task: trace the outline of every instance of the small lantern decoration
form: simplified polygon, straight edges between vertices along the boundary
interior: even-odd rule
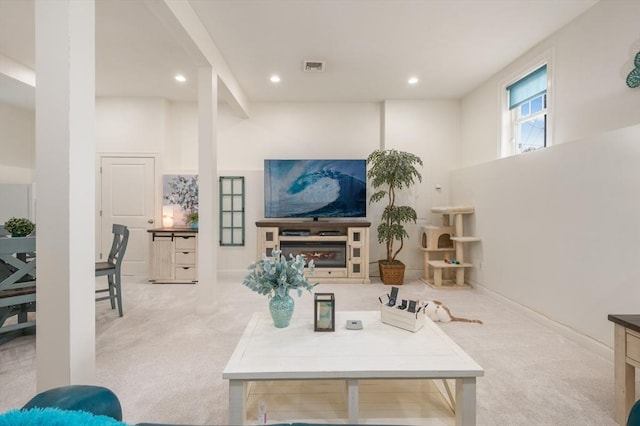
[[[334,293],[314,293],[314,331],[335,331],[335,300]]]

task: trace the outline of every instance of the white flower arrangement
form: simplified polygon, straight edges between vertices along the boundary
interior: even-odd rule
[[[249,266],[250,273],[243,279],[243,285],[260,294],[267,295],[270,299],[276,295],[282,297],[287,296],[291,289],[296,289],[299,297],[305,289],[311,293],[313,288],[319,283],[311,284],[304,275],[305,264],[313,274],[315,267],[312,259],[307,265],[304,255],[297,255],[294,257],[291,253],[289,260],[283,255],[280,250],[273,250],[272,257],[265,256],[259,261]]]

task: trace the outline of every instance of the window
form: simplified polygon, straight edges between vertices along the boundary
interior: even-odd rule
[[[515,82],[506,87],[508,104],[508,121],[507,142],[503,146],[502,157],[537,150],[547,146],[547,134],[548,128],[547,117],[548,113],[547,102],[547,89],[548,85],[547,66],[543,65]]]
[[[220,176],[219,181],[220,211],[220,246],[244,246],[245,234],[245,192],[244,177],[240,176]]]

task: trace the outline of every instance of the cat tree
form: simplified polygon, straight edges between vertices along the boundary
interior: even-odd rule
[[[434,287],[467,288],[471,287],[465,281],[465,269],[473,267],[472,263],[465,263],[464,258],[465,243],[480,242],[479,238],[464,235],[463,224],[463,215],[474,214],[474,207],[468,206],[445,206],[443,207],[432,207],[431,212],[442,214],[440,226],[427,225],[422,227],[422,236],[421,241],[424,258],[424,268],[422,281]],[[454,226],[451,226],[451,219],[453,219]],[[453,280],[452,274],[456,274]]]

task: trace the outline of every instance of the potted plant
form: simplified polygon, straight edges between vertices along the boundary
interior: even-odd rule
[[[416,165],[423,165],[422,160],[416,155],[406,152],[395,150],[383,150],[379,149],[371,153],[367,159],[368,168],[367,175],[375,192],[370,197],[370,204],[383,200],[387,202],[381,217],[381,221],[377,228],[378,242],[386,244],[386,258],[378,261],[382,281],[386,284],[403,284],[405,265],[396,258],[403,248],[404,239],[409,237],[404,224],[411,221],[416,222],[417,216],[416,212],[412,207],[396,205],[396,199],[397,191],[410,187],[417,181],[422,181],[421,173],[417,170]],[[399,242],[399,247],[394,247],[395,241]]]
[[[35,228],[35,224],[26,218],[18,218],[12,217],[4,223],[4,228],[14,237],[23,237],[27,236],[32,233]]]
[[[198,227],[198,222],[199,216],[198,211],[191,211],[187,216],[187,224],[193,229],[197,229]]]
[[[272,250],[272,257],[265,256],[259,261],[249,266],[250,273],[243,279],[243,285],[260,294],[268,296],[270,312],[276,327],[283,328],[288,326],[294,309],[294,300],[289,294],[290,290],[295,289],[300,297],[304,289],[311,293],[316,284],[311,284],[304,275],[304,269],[306,264],[305,257],[301,255],[292,256],[288,259],[278,250]],[[307,265],[312,274],[314,270],[314,264],[312,259]]]

